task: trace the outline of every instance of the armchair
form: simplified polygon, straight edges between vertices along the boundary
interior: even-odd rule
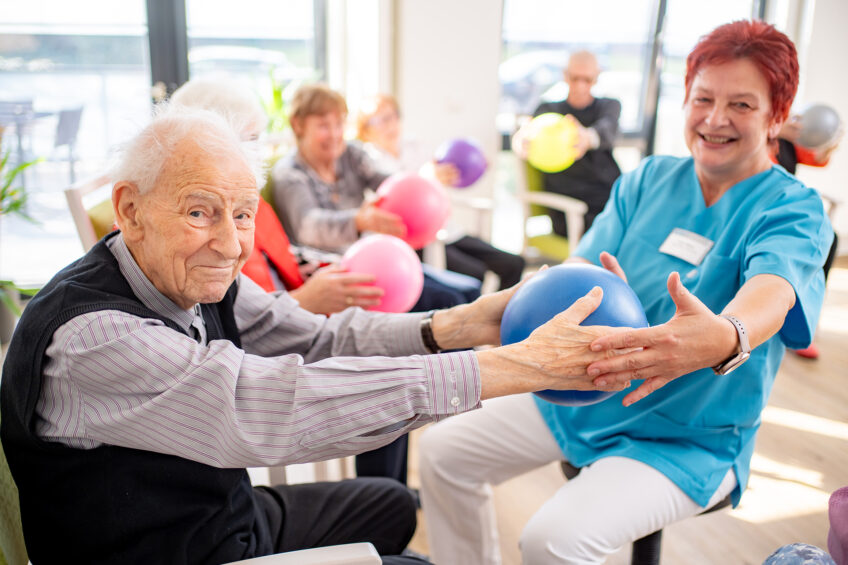
[[[518,160],[517,191],[523,212],[524,225],[523,250],[526,255],[528,248],[534,248],[544,256],[561,261],[567,258],[572,250],[577,244],[584,231],[584,216],[588,209],[584,202],[571,197],[544,191],[542,173],[524,160]],[[565,213],[568,227],[568,237],[565,238],[552,232],[540,234],[528,233],[528,220],[534,217],[547,215],[546,208],[559,210]]]

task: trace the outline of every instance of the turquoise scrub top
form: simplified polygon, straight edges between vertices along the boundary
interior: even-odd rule
[[[576,466],[585,466],[603,457],[622,456],[642,461],[666,475],[699,505],[705,506],[732,466],[739,484],[731,496],[736,506],[747,483],[756,432],[786,346],[799,349],[810,344],[824,298],[823,264],[833,236],[819,196],[778,165],[734,185],[715,205],[706,208],[692,158],[652,157],[617,181],[609,201],[574,253],[598,265],[602,250],[615,254],[642,303],[651,326],[667,322],[676,310],[665,285],[669,273],[679,271],[683,284],[713,311],[719,313],[748,279],[759,274],[775,274],[787,280],[795,290],[796,301],[779,333],[753,351],[749,360],[730,375],[716,376],[709,367],[676,379],[630,407],[622,407],[622,397],[642,381],[600,403],[582,407],[564,407],[535,398],[540,411],[567,459]],[[658,251],[673,228],[681,228],[708,238],[715,243],[698,266]]]

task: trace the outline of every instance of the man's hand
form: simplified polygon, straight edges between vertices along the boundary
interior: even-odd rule
[[[599,352],[611,352],[615,350],[632,350],[626,353],[593,363],[589,366],[588,370],[596,385],[602,388],[619,385],[635,380],[645,379],[643,383],[634,391],[625,396],[623,404],[628,406],[652,393],[674,379],[694,371],[715,365],[730,356],[735,349],[738,336],[731,322],[715,314],[684,287],[679,278],[679,274],[675,272],[669,276],[667,284],[669,293],[677,308],[673,317],[666,323],[650,328],[625,330],[594,340],[590,349]]]
[[[384,293],[383,289],[366,284],[372,282],[377,278],[371,274],[350,273],[341,267],[334,265],[317,270],[300,288],[291,291],[290,295],[299,302],[301,307],[314,313],[323,314],[330,314],[341,311],[350,306],[359,306],[365,308],[380,303],[380,298]]]
[[[477,352],[482,378],[482,399],[509,394],[547,389],[574,390],[604,390],[611,391],[624,390],[630,383],[611,382],[607,387],[597,386],[587,374],[587,364],[614,354],[608,351],[592,352],[588,345],[598,337],[617,331],[616,328],[597,326],[586,327],[578,325],[595,310],[602,300],[602,290],[596,286],[590,293],[576,301],[572,306],[532,332],[526,340],[515,344]]]
[[[469,304],[459,305],[449,309],[437,311],[434,315],[432,325],[435,340],[442,349],[452,349],[465,348],[483,345],[500,345],[500,329],[501,319],[508,302],[525,281],[532,277],[531,274],[522,281],[510,288],[493,293],[486,294]],[[548,267],[544,265],[543,270]]]
[[[358,232],[364,232],[368,231],[391,235],[402,238],[406,236],[406,227],[399,215],[377,208],[377,201],[371,202],[365,201],[355,215],[355,224]]]

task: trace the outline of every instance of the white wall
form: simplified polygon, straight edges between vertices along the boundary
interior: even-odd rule
[[[462,136],[473,137],[482,145],[491,165],[485,175],[470,190],[476,195],[491,196],[494,183],[494,164],[499,146],[495,120],[500,92],[497,70],[500,60],[502,3],[489,0],[399,0],[395,5],[395,92],[404,113],[404,133],[417,139],[424,151],[431,152],[447,139]]]
[[[848,34],[845,29],[848,24],[848,3],[844,0],[815,0],[809,35],[803,43],[801,51],[801,65],[803,86],[796,101],[796,108],[811,103],[823,103],[834,107],[842,118],[844,124],[848,124],[848,74],[843,63],[844,56],[848,51]],[[840,255],[848,254],[848,140],[844,139],[841,146],[836,150],[828,166],[821,169],[802,166],[798,167],[798,176],[806,183],[824,193],[842,201],[834,222],[834,227],[840,238]]]

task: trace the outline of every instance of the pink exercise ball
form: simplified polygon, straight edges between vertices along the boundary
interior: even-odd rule
[[[383,289],[385,293],[380,299],[380,303],[368,309],[386,312],[407,312],[417,301],[423,289],[423,273],[420,260],[413,249],[407,243],[396,237],[383,234],[375,234],[364,237],[350,246],[343,256],[340,264],[350,272],[372,274],[377,278],[372,284]]]
[[[405,241],[415,249],[421,249],[434,240],[449,214],[449,202],[444,190],[433,181],[414,173],[397,173],[384,180],[377,190],[378,201],[377,207],[400,216],[407,229]]]

